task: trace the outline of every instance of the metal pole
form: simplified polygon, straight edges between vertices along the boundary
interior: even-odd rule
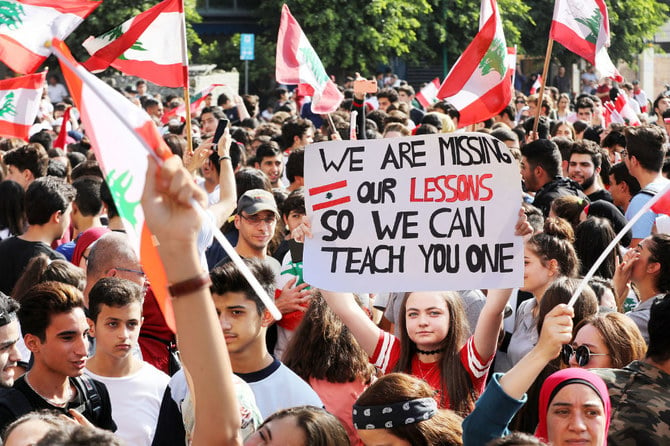
[[[248,77],[249,61],[247,60],[245,60],[245,95],[248,95]]]

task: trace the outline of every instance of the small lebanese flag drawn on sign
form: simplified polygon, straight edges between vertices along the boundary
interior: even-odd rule
[[[312,210],[316,211],[347,203],[351,201],[351,196],[341,194],[346,193],[347,181],[345,180],[340,181],[312,188],[310,188],[308,192],[310,197],[315,197],[315,200],[322,200],[312,205]]]

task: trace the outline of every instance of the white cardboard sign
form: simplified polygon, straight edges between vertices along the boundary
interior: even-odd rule
[[[308,146],[305,153],[305,187],[306,209],[312,225],[313,238],[306,240],[304,255],[304,278],[309,285],[334,291],[368,292],[441,291],[451,290],[519,287],[523,280],[523,240],[513,234],[521,201],[521,180],[518,164],[503,143],[484,133],[453,133],[386,139],[323,142]]]

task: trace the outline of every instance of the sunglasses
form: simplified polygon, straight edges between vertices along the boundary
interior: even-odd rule
[[[568,345],[563,345],[560,356],[562,360],[566,365],[570,365],[570,360],[574,354],[577,364],[581,367],[585,367],[589,362],[592,356],[609,356],[609,354],[600,353],[600,354],[590,352],[589,348],[585,345],[581,345],[575,349],[571,345],[567,344]]]

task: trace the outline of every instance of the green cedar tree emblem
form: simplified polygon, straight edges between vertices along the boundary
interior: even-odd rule
[[[481,61],[479,65],[483,75],[485,76],[494,71],[500,73],[501,78],[505,76],[506,70],[505,60],[507,51],[504,42],[499,38],[494,38],[484,57]]]
[[[118,39],[123,33],[122,26],[122,25],[119,25],[114,28],[106,32],[99,37],[105,39],[111,41]]]
[[[13,30],[19,28],[23,23],[22,16],[26,15],[22,5],[14,1],[6,1],[2,0],[4,1],[0,1],[0,25],[6,25],[8,28]]]
[[[314,50],[310,47],[300,47],[299,50],[308,66],[309,66],[310,70],[314,75],[318,84],[321,85],[325,84],[329,79],[327,74],[320,60]]]
[[[591,43],[596,44],[600,28],[600,24],[602,20],[602,15],[599,8],[595,8],[590,18],[576,18],[575,20],[579,23],[585,26],[589,29],[589,34],[584,38]]]
[[[148,51],[142,45],[142,44],[138,39],[129,49],[129,50],[142,51]],[[119,57],[120,60],[128,60],[124,53],[120,56]]]
[[[116,176],[116,170],[112,170],[107,176],[106,180],[112,195],[114,202],[118,209],[120,215],[130,223],[133,227],[137,225],[138,222],[135,216],[135,209],[140,204],[140,200],[133,202],[128,200],[126,196],[128,191],[132,184],[133,178],[130,173],[130,171],[125,171]]]
[[[14,103],[14,92],[10,92],[5,96],[3,105],[0,108],[0,118],[5,118],[5,115],[14,116],[16,115],[16,109]]]

